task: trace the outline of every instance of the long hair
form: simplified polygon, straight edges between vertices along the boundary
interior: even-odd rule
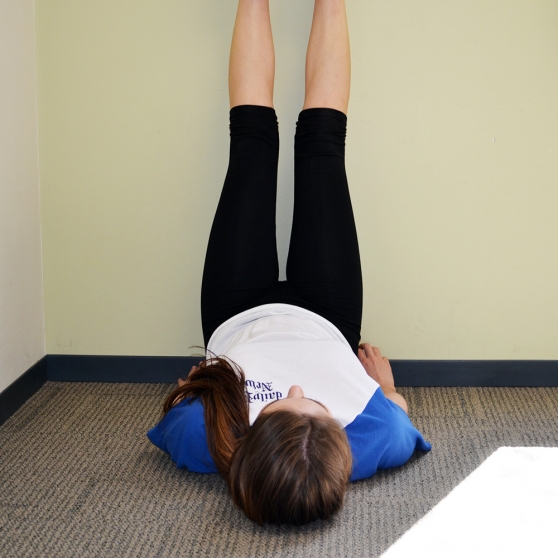
[[[330,417],[307,415],[292,411],[280,410],[260,415],[238,447],[232,459],[229,485],[234,502],[244,511],[249,518],[259,524],[270,523],[302,525],[318,519],[326,519],[341,508],[352,465],[351,451],[345,432],[339,423]]]
[[[244,375],[241,369],[231,361],[223,358],[214,357],[201,362],[198,368],[189,374],[187,382],[173,391],[166,400],[163,407],[163,413],[167,413],[174,405],[188,398],[201,398],[203,404],[208,446],[209,451],[218,470],[223,477],[228,481],[231,459],[240,439],[249,431],[249,410]]]
[[[253,521],[259,524],[269,523],[303,525],[318,519],[325,519],[340,509],[351,470],[352,460],[350,447],[345,432],[339,423],[330,417],[307,415],[292,411],[281,410],[260,414],[252,426],[249,425],[249,411],[244,373],[238,366],[227,359],[215,357],[202,362],[199,368],[190,374],[186,383],[173,391],[165,401],[163,410],[166,414],[173,406],[188,398],[201,398],[204,408],[208,448],[218,470],[227,482],[235,504]]]

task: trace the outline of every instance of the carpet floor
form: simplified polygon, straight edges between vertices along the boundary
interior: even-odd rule
[[[0,555],[10,557],[206,557],[365,557],[379,556],[500,447],[558,447],[558,388],[400,388],[409,403],[411,419],[433,445],[432,453],[416,455],[402,468],[381,472],[371,479],[350,484],[343,510],[330,520],[302,527],[259,527],[251,523],[234,506],[219,475],[200,475],[176,469],[168,457],[151,445],[144,434],[159,418],[163,399],[172,387],[168,384],[48,383],[0,427]],[[416,548],[415,556],[427,555],[427,549]]]

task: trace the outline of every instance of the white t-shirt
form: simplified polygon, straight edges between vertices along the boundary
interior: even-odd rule
[[[208,344],[208,358],[213,354],[220,356],[224,355],[241,367],[245,374],[249,396],[250,424],[254,422],[263,407],[274,400],[285,398],[291,385],[298,385],[303,389],[305,397],[316,400],[326,406],[343,427],[351,423],[364,409],[379,386],[377,382],[368,376],[362,365],[342,334],[334,325],[317,314],[293,305],[275,303],[259,306],[238,314],[217,328]]]

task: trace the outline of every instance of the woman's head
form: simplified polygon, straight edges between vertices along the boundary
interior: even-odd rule
[[[301,525],[319,519],[326,519],[341,507],[352,464],[351,452],[345,432],[322,404],[306,398],[300,386],[292,386],[286,399],[275,401],[264,408],[252,426],[249,426],[249,413],[244,374],[239,367],[227,359],[215,357],[207,360],[191,371],[186,382],[181,382],[165,401],[164,413],[186,398],[201,398],[204,408],[208,448],[217,468],[228,483],[234,502],[256,523],[276,523]]]
[[[229,482],[233,499],[250,519],[258,523],[280,523],[300,525],[319,519],[325,519],[340,509],[351,470],[351,451],[343,427],[327,414],[310,414],[278,408],[272,412],[262,412],[240,444],[233,456],[231,464]]]

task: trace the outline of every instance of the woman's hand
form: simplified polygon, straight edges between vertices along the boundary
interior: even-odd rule
[[[386,356],[382,356],[379,348],[371,346],[369,343],[364,343],[359,346],[358,357],[361,363],[365,369],[368,375],[378,383],[382,389],[387,388],[395,389],[393,375],[390,363]]]
[[[183,379],[179,378],[178,381],[178,386],[181,387],[187,383],[188,379]],[[192,366],[192,367],[189,373],[190,374],[195,371],[198,367],[199,366]],[[201,365],[201,362],[200,363]]]
[[[406,401],[401,395],[397,393],[394,383],[393,373],[389,361],[386,357],[381,355],[379,348],[371,346],[369,343],[362,343],[359,347],[357,356],[369,376],[379,384],[385,396],[401,407],[407,414],[408,408]]]

